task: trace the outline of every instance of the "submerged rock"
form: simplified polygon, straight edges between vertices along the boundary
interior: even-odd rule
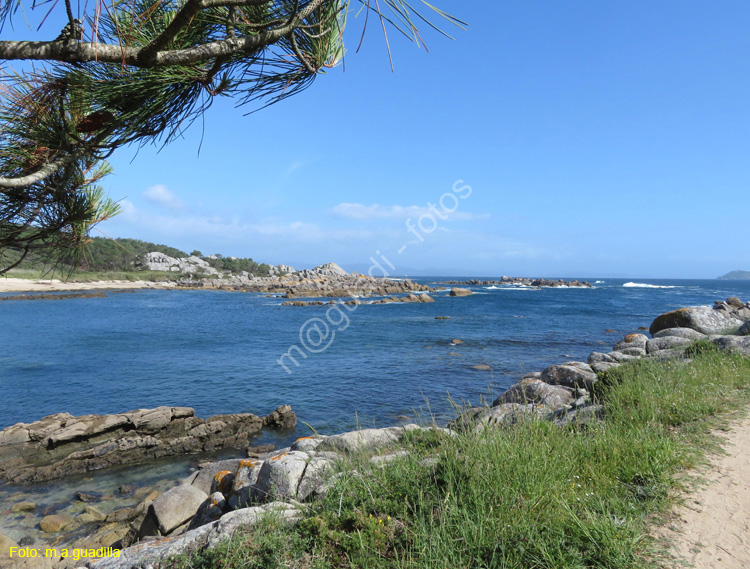
[[[38,524],[41,530],[47,533],[53,533],[58,532],[73,523],[74,519],[71,515],[65,514],[54,514],[43,517]]]
[[[36,509],[36,504],[32,502],[27,501],[23,501],[12,505],[11,512],[15,513],[33,511]]]

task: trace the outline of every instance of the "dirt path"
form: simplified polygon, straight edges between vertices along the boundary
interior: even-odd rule
[[[668,528],[661,532],[672,545],[675,554],[697,569],[742,569],[750,567],[750,418],[745,418],[733,426],[731,431],[727,433],[724,447],[728,454],[713,456],[711,465],[705,472],[705,485],[700,487],[697,492],[688,496],[684,505],[678,508]]]

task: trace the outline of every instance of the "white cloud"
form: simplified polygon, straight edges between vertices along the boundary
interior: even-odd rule
[[[193,215],[169,215],[152,213],[138,208],[129,200],[121,200],[122,214],[116,218],[126,222],[133,227],[146,228],[159,233],[167,238],[192,237],[198,240],[202,237],[219,237],[227,239],[250,240],[261,238],[272,238],[302,245],[314,242],[327,242],[333,240],[343,241],[368,239],[374,236],[372,231],[365,229],[324,229],[313,223],[298,221],[287,222],[267,221],[252,223],[233,218],[216,215],[207,216]]]
[[[180,210],[185,208],[185,203],[173,192],[163,185],[156,185],[150,187],[142,194],[145,199],[150,202],[164,207],[171,210]]]
[[[475,214],[458,211],[459,204],[454,201],[450,201],[442,205],[438,201],[433,207],[412,205],[408,206],[373,204],[369,206],[357,203],[342,203],[335,206],[332,211],[337,217],[361,221],[381,219],[397,219],[418,218],[424,215],[430,215],[439,220],[464,221],[483,219],[488,219],[490,214]],[[448,211],[456,207],[456,211]]]

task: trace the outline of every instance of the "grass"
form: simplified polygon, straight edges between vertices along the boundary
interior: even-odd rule
[[[354,458],[326,499],[309,506],[302,521],[293,528],[283,528],[270,519],[215,549],[192,557],[174,560],[173,566],[192,569],[297,567],[302,568],[544,568],[555,569],[599,567],[612,569],[654,566],[658,547],[648,536],[649,520],[670,508],[676,491],[686,485],[686,471],[703,461],[707,450],[717,447],[711,430],[724,425],[731,414],[745,408],[750,392],[750,359],[702,346],[694,351],[693,363],[641,361],[626,365],[608,374],[596,397],[607,406],[603,422],[564,429],[543,421],[522,422],[511,427],[464,433],[453,437],[437,431],[416,431],[404,440],[411,454],[377,468],[364,457]]]

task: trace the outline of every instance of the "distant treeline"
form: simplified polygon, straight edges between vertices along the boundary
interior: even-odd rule
[[[99,237],[94,237],[91,243],[86,245],[79,268],[83,270],[98,271],[112,271],[133,270],[134,260],[140,255],[150,252],[159,252],[171,257],[180,258],[188,257],[187,253],[172,247],[134,239],[126,238],[111,239]]]
[[[205,257],[200,254],[195,255],[203,258],[212,267],[220,271],[229,271],[235,274],[245,271],[255,276],[267,276],[270,272],[271,266],[264,263],[259,264],[251,258],[244,258],[224,257],[221,255],[213,255],[209,257]],[[193,254],[200,253],[194,250]]]
[[[174,258],[188,258],[188,253],[170,246],[128,238],[114,238],[94,237],[85,247],[77,268],[67,264],[61,265],[44,255],[31,252],[17,268],[21,270],[48,270],[54,265],[56,270],[69,271],[74,270],[95,272],[122,271],[134,271],[134,260],[143,253],[158,252]],[[230,271],[235,274],[245,271],[257,276],[267,276],[272,266],[265,264],[260,264],[249,258],[231,258],[220,255],[204,256],[198,250],[189,254],[201,257],[214,268],[220,271]],[[21,252],[10,248],[0,250],[2,263],[9,264],[20,257]]]

